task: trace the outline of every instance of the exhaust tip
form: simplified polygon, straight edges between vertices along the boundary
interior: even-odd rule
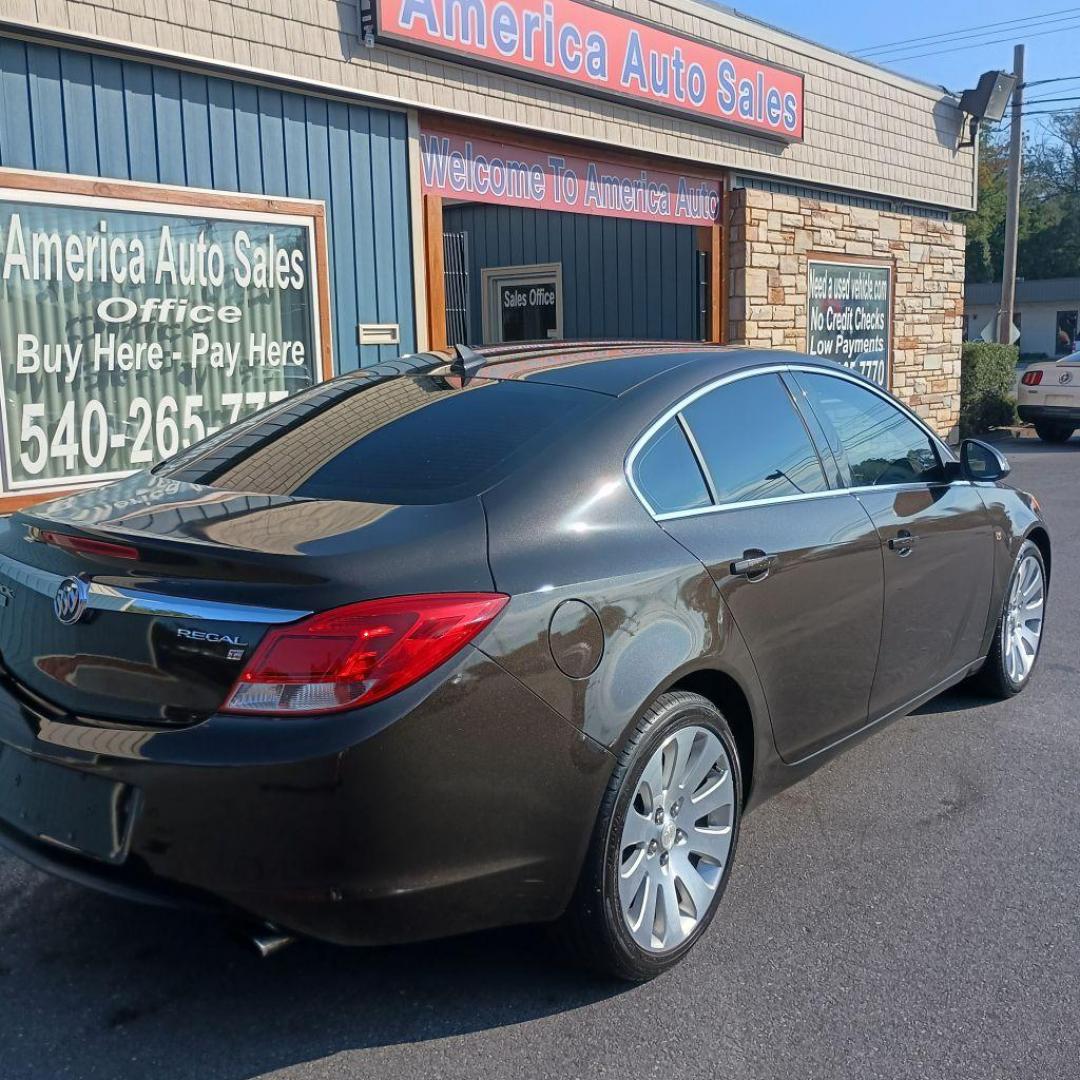
[[[295,936],[270,923],[262,923],[248,933],[248,937],[261,957],[265,959],[277,953],[296,940]]]

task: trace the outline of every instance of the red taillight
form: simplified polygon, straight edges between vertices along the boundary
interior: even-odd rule
[[[1022,377],[1021,381],[1023,385],[1032,386],[1036,386],[1041,383],[1043,376],[1043,370],[1033,370],[1025,373]]]
[[[457,652],[494,619],[509,598],[501,593],[417,595],[360,602],[314,615],[290,625],[270,628],[233,688],[224,706],[225,712],[294,715],[329,712],[372,703],[393,694],[424,677]]]
[[[39,533],[40,541],[78,554],[109,557],[130,560],[139,560],[139,551],[134,547],[127,544],[71,535],[52,531],[43,531]]]

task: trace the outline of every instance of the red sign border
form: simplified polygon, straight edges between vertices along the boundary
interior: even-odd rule
[[[382,0],[368,0],[371,26],[376,42],[441,59],[449,59],[464,66],[472,66],[522,79],[555,87],[567,92],[576,92],[588,97],[595,97],[657,113],[692,120],[705,125],[753,135],[767,141],[784,145],[798,144],[805,141],[806,118],[805,107],[806,78],[804,73],[787,65],[763,60],[743,51],[723,46],[672,27],[663,26],[634,13],[615,8],[598,0],[573,0],[578,4],[609,15],[614,15],[648,29],[661,31],[691,43],[713,47],[728,55],[777,70],[798,78],[800,86],[800,135],[792,136],[766,130],[747,124],[696,113],[693,109],[681,109],[630,94],[604,89],[592,89],[585,85],[492,59],[467,56],[451,46],[442,47],[418,42],[407,35],[381,29],[379,16]]]

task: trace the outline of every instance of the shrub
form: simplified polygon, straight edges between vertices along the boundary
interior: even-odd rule
[[[1015,346],[977,341],[970,341],[963,344],[960,387],[960,435],[964,437],[988,431],[992,427],[1007,426],[1016,422],[1016,405],[1012,392],[1019,350]]]

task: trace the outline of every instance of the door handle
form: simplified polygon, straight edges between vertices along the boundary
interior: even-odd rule
[[[732,575],[745,577],[751,581],[761,580],[767,576],[777,555],[767,554],[759,549],[752,549],[744,552],[744,558],[731,562],[730,571]]]
[[[896,536],[888,540],[888,547],[902,557],[910,555],[918,538],[905,529],[900,529]]]

